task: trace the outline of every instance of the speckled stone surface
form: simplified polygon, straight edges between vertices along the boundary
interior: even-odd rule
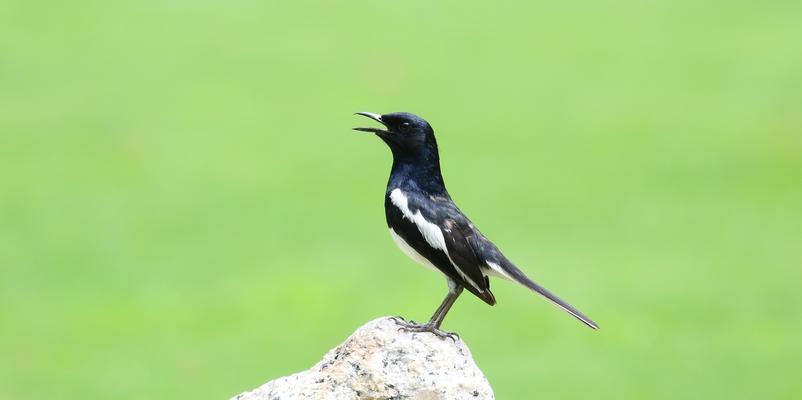
[[[429,333],[414,333],[398,331],[398,326],[387,317],[374,320],[361,327],[342,344],[328,352],[320,362],[307,371],[273,380],[252,391],[240,394],[231,400],[350,399],[392,400],[409,399],[424,400],[495,399],[492,390],[488,382],[473,360],[469,350],[462,340],[441,339]]]

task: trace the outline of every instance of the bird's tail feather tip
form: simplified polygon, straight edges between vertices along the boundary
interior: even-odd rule
[[[556,306],[572,316],[593,330],[600,330],[599,326],[592,320],[586,316],[581,312],[543,287],[529,279],[525,278],[522,283],[537,293]]]
[[[555,296],[554,297],[544,296],[548,300],[555,305],[588,327],[594,330],[599,330],[600,328],[598,324],[594,321],[572,306],[564,301],[560,299]]]
[[[555,302],[553,299],[547,297],[547,299],[572,316],[581,322],[588,327],[594,330],[598,330],[600,329],[599,325],[589,318],[577,310],[575,308],[560,300]]]
[[[600,330],[600,326],[594,322],[592,321],[582,321],[585,325],[594,330]]]

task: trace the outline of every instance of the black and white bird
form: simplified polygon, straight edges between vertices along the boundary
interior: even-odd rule
[[[464,288],[491,306],[497,302],[490,288],[490,275],[519,283],[541,295],[591,328],[598,329],[598,325],[578,310],[529,278],[502,254],[496,246],[484,236],[458,208],[447,191],[441,173],[438,148],[432,127],[423,119],[410,113],[400,112],[381,115],[367,112],[357,113],[382,124],[385,128],[359,127],[354,130],[374,133],[389,146],[393,156],[393,162],[385,197],[385,212],[390,234],[400,249],[412,259],[445,275],[449,291],[447,296],[427,323],[420,325],[410,322],[399,322],[406,331],[431,332],[441,337],[451,335],[439,329],[447,313]]]

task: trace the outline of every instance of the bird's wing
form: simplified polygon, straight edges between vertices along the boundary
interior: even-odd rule
[[[433,197],[420,192],[395,189],[389,193],[387,199],[388,225],[412,247],[452,280],[465,288],[490,305],[495,304],[495,300],[489,289],[489,281],[481,266],[481,260],[465,235],[473,235],[473,230],[464,228],[469,226],[467,220],[448,197]]]
[[[488,304],[494,305],[496,301],[490,289],[489,280],[487,275],[481,266],[483,265],[482,259],[472,244],[473,238],[476,232],[464,216],[457,209],[456,212],[442,220],[442,229],[445,242],[450,261],[463,278],[469,284],[468,288],[477,290],[470,290]]]

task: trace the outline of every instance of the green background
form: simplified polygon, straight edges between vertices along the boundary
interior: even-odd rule
[[[523,270],[594,318],[603,328],[593,332],[526,290],[506,282],[493,283],[499,304],[492,309],[471,296],[461,297],[443,327],[461,333],[500,399],[678,399],[797,399],[802,397],[802,48],[802,1],[697,1],[503,2],[359,1],[4,1],[0,15],[0,399],[225,399],[273,378],[307,368],[360,325],[383,314],[427,319],[446,292],[444,279],[408,260],[391,242],[384,222],[383,197],[391,156],[379,139],[349,129],[369,122],[350,113],[411,111],[429,120],[438,133],[446,182],[457,203]]]

